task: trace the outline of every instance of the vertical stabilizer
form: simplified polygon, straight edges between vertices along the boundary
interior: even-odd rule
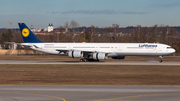
[[[39,40],[34,34],[26,25],[25,23],[18,23],[21,33],[22,36],[25,43],[41,43],[43,42]]]

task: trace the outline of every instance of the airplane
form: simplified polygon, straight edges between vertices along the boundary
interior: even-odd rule
[[[71,58],[81,58],[80,61],[82,62],[86,62],[92,60],[94,61],[105,60],[109,57],[110,57],[113,59],[125,59],[125,56],[158,56],[160,57],[159,62],[163,62],[162,61],[163,56],[171,54],[175,52],[175,48],[174,50],[171,46],[165,44],[155,43],[84,43],[86,42],[78,43],[45,43],[39,40],[34,34],[26,25],[25,23],[18,23],[24,42],[25,43],[20,43],[20,45],[27,47],[33,50],[39,51],[44,53],[56,55],[65,55],[70,57]]]

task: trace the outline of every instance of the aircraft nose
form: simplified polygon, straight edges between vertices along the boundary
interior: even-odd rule
[[[174,49],[172,49],[173,54],[176,50]]]

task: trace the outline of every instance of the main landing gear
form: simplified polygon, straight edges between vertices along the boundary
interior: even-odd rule
[[[87,62],[89,60],[85,58],[82,59],[80,59],[80,62]]]
[[[81,60],[80,58],[80,62],[87,62],[100,61],[98,60],[91,59],[89,54],[88,53],[84,53],[84,56]]]
[[[159,56],[159,61],[161,64],[163,56]]]
[[[79,60],[81,61],[79,62],[99,62],[99,60],[95,60],[90,58],[84,58]]]
[[[87,54],[89,53],[84,53],[84,58],[79,60],[81,61],[79,62],[88,62],[88,58],[91,57]]]

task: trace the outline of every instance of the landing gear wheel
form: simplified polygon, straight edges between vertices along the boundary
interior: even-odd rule
[[[162,61],[162,59],[159,59],[160,64]]]
[[[83,62],[83,59],[80,59],[80,62]]]
[[[83,59],[85,63],[86,62],[89,61],[87,59]]]
[[[160,59],[159,60],[160,64],[162,61],[163,56],[159,56]]]
[[[80,59],[80,62],[87,62],[89,60],[85,59]]]

